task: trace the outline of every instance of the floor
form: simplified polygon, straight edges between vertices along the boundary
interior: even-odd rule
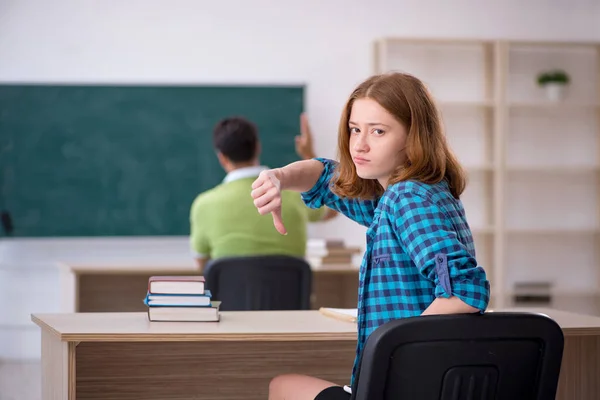
[[[0,361],[0,400],[41,400],[41,374],[39,362],[6,362]]]

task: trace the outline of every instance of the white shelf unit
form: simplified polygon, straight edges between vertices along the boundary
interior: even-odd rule
[[[600,296],[600,268],[598,244],[600,233],[600,43],[559,43],[492,40],[471,40],[384,38],[374,44],[374,73],[401,71],[415,75],[426,83],[440,107],[449,143],[469,173],[469,182],[462,199],[474,235],[478,261],[486,268],[492,285],[493,305],[499,307],[509,304],[514,284],[521,281],[551,281],[556,294],[563,296]],[[563,68],[571,78],[565,98],[559,102],[546,101],[545,93],[537,84],[537,73],[556,68]]]

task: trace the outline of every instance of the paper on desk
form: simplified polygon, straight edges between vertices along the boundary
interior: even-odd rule
[[[357,309],[355,308],[351,309],[331,308],[322,307],[318,310],[324,315],[337,319],[350,322],[356,322],[357,318]]]

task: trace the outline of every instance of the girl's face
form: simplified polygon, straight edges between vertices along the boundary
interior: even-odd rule
[[[354,101],[351,112],[349,123],[350,138],[349,143],[349,148],[358,176],[363,179],[377,179],[386,190],[389,179],[398,166],[404,164],[406,158],[405,149],[407,137],[406,128],[374,100],[367,98],[362,98]]]

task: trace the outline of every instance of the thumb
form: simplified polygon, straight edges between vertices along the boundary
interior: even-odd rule
[[[283,235],[287,235],[287,231],[283,223],[281,208],[279,208],[271,212],[273,219],[274,225],[276,229],[279,233]]]

